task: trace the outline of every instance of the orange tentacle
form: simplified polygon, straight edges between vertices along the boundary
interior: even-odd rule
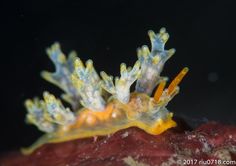
[[[181,81],[183,78],[187,73],[189,69],[186,67],[184,68],[180,71],[180,72],[170,84],[168,88],[168,94],[171,94],[175,89]]]
[[[162,80],[159,85],[156,91],[155,90],[154,99],[157,103],[158,102],[163,92],[164,88],[166,84],[166,80]]]

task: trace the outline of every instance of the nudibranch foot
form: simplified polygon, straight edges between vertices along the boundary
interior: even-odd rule
[[[86,109],[82,110],[78,113],[76,121],[74,124],[60,127],[58,130],[52,133],[48,133],[43,136],[34,144],[31,147],[22,149],[23,154],[30,154],[36,149],[44,144],[51,143],[57,143],[77,139],[82,138],[86,138],[96,136],[103,136],[112,134],[120,130],[125,129],[131,127],[137,127],[145,131],[150,134],[156,135],[161,133],[170,128],[176,126],[176,123],[172,119],[173,113],[168,112],[168,110],[164,108],[160,108],[159,110],[155,110],[158,104],[154,102],[154,99],[146,95],[147,94],[132,93],[129,104],[124,104],[115,99],[111,100],[103,112],[96,112]]]
[[[76,139],[110,135],[120,130],[132,127],[137,127],[145,131],[150,134],[155,135],[160,134],[168,129],[178,125],[172,120],[173,114],[167,110],[166,106],[169,102],[179,91],[179,84],[188,71],[188,68],[184,68],[173,80],[166,89],[167,78],[159,75],[165,63],[174,53],[175,49],[165,50],[164,46],[170,36],[163,27],[157,35],[152,31],[148,31],[152,46],[151,52],[146,45],[138,50],[138,59],[133,67],[127,67],[123,62],[120,67],[120,77],[115,77],[115,79],[104,72],[101,72],[99,77],[94,67],[91,59],[84,64],[80,58],[73,52],[67,58],[62,52],[58,43],[53,44],[47,51],[50,58],[56,66],[56,70],[54,73],[44,72],[42,74],[43,78],[59,87],[66,93],[61,96],[64,100],[71,104],[72,109],[64,107],[62,102],[53,95],[48,92],[44,92],[43,96],[43,100],[36,98],[33,100],[28,99],[25,103],[28,113],[26,117],[27,122],[33,124],[46,134],[43,136],[30,147],[21,149],[23,154],[29,154],[41,146],[48,143],[57,143]],[[130,88],[135,81],[137,81],[135,92],[130,92]],[[151,96],[153,89],[158,86],[153,97]]]

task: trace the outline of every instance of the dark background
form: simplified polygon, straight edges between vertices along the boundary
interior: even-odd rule
[[[104,70],[108,73],[118,76],[120,63],[125,62],[129,65],[133,65],[136,60],[136,48],[145,44],[151,46],[146,32],[150,29],[158,32],[161,27],[165,27],[170,34],[170,38],[166,45],[166,49],[176,48],[176,53],[166,64],[162,75],[167,76],[171,79],[185,66],[190,67],[190,72],[181,84],[181,93],[168,105],[168,109],[172,111],[177,115],[190,119],[205,119],[219,121],[225,123],[236,124],[235,94],[236,92],[235,65],[235,29],[236,13],[233,1],[178,1],[161,1],[115,0],[98,2],[90,1],[48,1],[44,3],[40,1],[27,1],[9,2],[0,6],[4,8],[1,21],[1,58],[0,62],[1,76],[1,105],[0,109],[1,143],[1,152],[29,145],[38,138],[41,134],[36,128],[25,124],[24,119],[26,113],[23,103],[25,99],[40,96],[45,89],[59,96],[60,90],[40,78],[39,73],[43,70],[53,71],[54,67],[45,53],[45,48],[49,46],[55,41],[59,41],[66,55],[72,49],[77,51],[82,60],[93,59],[95,66],[98,71]]]

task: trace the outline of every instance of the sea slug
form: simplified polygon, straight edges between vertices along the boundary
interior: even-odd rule
[[[61,50],[59,43],[54,43],[46,52],[55,65],[56,70],[53,74],[44,70],[41,74],[43,78],[61,88],[65,92],[60,97],[71,105],[71,108],[65,108],[60,100],[48,92],[43,92],[43,100],[36,98],[26,100],[25,105],[28,112],[25,120],[30,124],[34,124],[40,130],[46,133],[30,147],[21,149],[24,154],[29,154],[42,145],[48,143],[56,143],[81,138],[97,136],[108,135],[122,129],[135,126],[142,129],[150,134],[157,135],[172,127],[176,127],[176,123],[172,120],[173,113],[169,112],[166,107],[168,103],[179,91],[178,85],[188,71],[187,66],[176,76],[166,89],[165,86],[168,78],[160,76],[160,74],[166,61],[175,53],[175,49],[165,50],[164,46],[170,36],[163,27],[157,35],[152,31],[148,32],[151,42],[151,50],[146,46],[137,49],[138,59],[133,67],[127,67],[125,63],[120,64],[120,77],[114,78],[103,71],[98,74],[94,68],[92,60],[88,60],[85,64],[77,56],[75,52],[71,52],[67,58]],[[136,81],[135,91],[130,93],[130,87]],[[156,88],[155,92],[152,91]]]

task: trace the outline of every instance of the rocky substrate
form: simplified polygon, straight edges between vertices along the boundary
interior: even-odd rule
[[[191,131],[178,127],[169,130],[160,135],[155,136],[148,134],[142,130],[134,127],[122,130],[112,135],[103,137],[80,139],[75,140],[62,143],[52,144],[47,144],[38,149],[33,153],[31,155],[25,156],[18,152],[13,152],[5,154],[0,158],[0,165],[3,166],[160,166],[183,165],[236,165],[236,126],[225,125],[214,122],[208,122]]]

